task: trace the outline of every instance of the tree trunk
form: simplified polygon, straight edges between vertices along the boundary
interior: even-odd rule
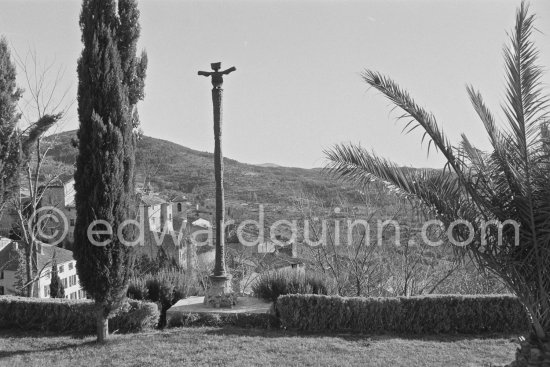
[[[106,342],[109,334],[108,327],[108,320],[104,315],[103,309],[102,308],[97,311],[97,325],[96,323],[97,329],[97,342],[102,343]]]

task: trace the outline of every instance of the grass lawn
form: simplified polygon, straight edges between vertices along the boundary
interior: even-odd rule
[[[137,334],[114,335],[107,345],[97,345],[92,337],[79,337],[38,333],[24,333],[16,331],[0,331],[0,366],[71,366],[193,366],[273,366],[277,365],[296,366],[485,366],[503,365],[512,361],[517,344],[513,342],[514,336],[500,335],[488,338],[473,336],[439,336],[416,338],[392,336],[365,336],[342,334],[326,335],[264,330],[229,328],[181,328]]]

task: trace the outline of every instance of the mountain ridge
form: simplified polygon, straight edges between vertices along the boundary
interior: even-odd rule
[[[308,195],[319,197],[328,201],[344,196],[353,203],[361,198],[356,189],[324,175],[320,168],[307,168],[286,167],[269,163],[255,165],[224,157],[224,186],[227,199],[247,202],[284,203],[294,203],[297,196]],[[155,191],[162,192],[174,191],[197,194],[206,197],[214,197],[214,183],[213,154],[192,149],[164,139],[143,136],[137,144],[136,157],[136,179],[139,184],[149,181]],[[58,166],[67,171],[74,170],[77,150],[71,143],[76,137],[76,129],[51,135],[46,140],[52,144],[48,155],[56,163],[51,166]]]

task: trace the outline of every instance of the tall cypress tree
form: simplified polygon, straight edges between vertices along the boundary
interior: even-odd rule
[[[64,288],[58,273],[57,262],[55,258],[55,252],[52,261],[51,275],[50,288],[50,298],[65,298],[65,288]]]
[[[17,113],[17,103],[21,96],[22,92],[16,85],[16,69],[11,57],[7,41],[3,36],[0,39],[0,210],[8,196],[13,193],[18,176],[19,162],[19,148],[16,126],[21,114]]]
[[[135,53],[135,44],[137,37],[126,37],[127,33],[135,35],[128,27],[136,27],[139,36],[138,15],[136,2],[132,0],[118,0],[118,8],[115,0],[84,0],[80,20],[84,47],[78,63],[78,109],[79,117],[78,144],[79,150],[75,180],[77,219],[75,229],[75,246],[74,251],[80,283],[96,304],[98,341],[103,342],[108,336],[108,319],[124,300],[133,261],[133,249],[123,244],[122,240],[133,241],[135,236],[133,226],[121,227],[122,238],[118,237],[119,229],[123,221],[134,218],[136,205],[134,191],[134,161],[135,139],[133,132],[134,127],[132,116],[135,102],[140,98],[133,98],[130,92],[139,78],[136,69],[126,66],[132,64],[137,65]],[[88,229],[96,220],[103,220],[112,230],[112,234],[102,234],[88,238]],[[92,228],[98,230],[106,229],[101,224]],[[130,14],[131,21],[127,21],[125,14]]]
[[[26,288],[25,286],[27,283],[26,268],[27,270],[25,255],[24,251],[18,248],[12,248],[12,256],[17,262],[17,267],[14,278],[15,278],[14,286],[15,290],[15,295],[20,296],[28,296],[29,292],[28,291],[28,285]]]

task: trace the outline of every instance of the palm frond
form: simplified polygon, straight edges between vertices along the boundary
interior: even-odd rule
[[[416,121],[424,130],[422,141],[428,138],[428,153],[432,144],[444,155],[446,159],[451,165],[455,164],[456,158],[453,153],[453,149],[448,139],[438,125],[434,115],[418,105],[410,96],[408,92],[399,87],[393,80],[377,72],[369,70],[365,70],[362,74],[362,78],[366,83],[375,88],[383,94],[398,107],[406,112],[398,118],[409,120],[404,129],[406,129]],[[411,131],[416,127],[414,126],[408,130]]]
[[[510,141],[509,132],[500,130],[497,126],[493,115],[485,104],[481,94],[469,84],[467,91],[474,109],[480,118],[488,135],[489,140],[493,148],[492,159],[497,165],[500,171],[503,172],[511,193],[517,196],[521,194],[520,182],[522,177],[516,175],[517,171],[511,167],[514,147],[512,145]]]
[[[513,33],[509,35],[510,39],[510,45],[504,48],[504,56],[506,68],[507,89],[506,94],[506,102],[503,109],[512,133],[514,137],[513,142],[516,148],[516,152],[521,158],[524,170],[529,170],[530,150],[534,148],[539,144],[541,136],[540,125],[548,115],[547,109],[548,105],[548,98],[543,92],[541,81],[543,70],[541,66],[537,64],[539,53],[531,39],[534,27],[535,16],[528,13],[528,5],[523,1],[516,17],[516,23]]]
[[[349,144],[339,144],[324,152],[328,158],[329,162],[325,169],[328,174],[351,183],[362,186],[371,181],[377,181],[382,183],[392,192],[410,200],[419,201],[427,209],[442,217],[456,215],[465,200],[463,188],[460,184],[457,176],[447,171],[426,169],[411,169],[404,167],[399,167],[394,163],[370,153],[360,146]]]
[[[424,130],[423,141],[428,137],[428,152],[432,143],[444,156],[447,162],[445,167],[450,166],[468,193],[479,206],[483,199],[476,192],[473,187],[467,174],[463,171],[460,161],[453,151],[455,150],[444,133],[439,127],[434,115],[418,105],[410,96],[408,92],[399,87],[394,81],[377,72],[369,70],[365,70],[362,74],[364,81],[381,92],[399,108],[406,112],[398,118],[402,119],[405,118],[410,120],[405,127],[405,129],[416,121]]]

